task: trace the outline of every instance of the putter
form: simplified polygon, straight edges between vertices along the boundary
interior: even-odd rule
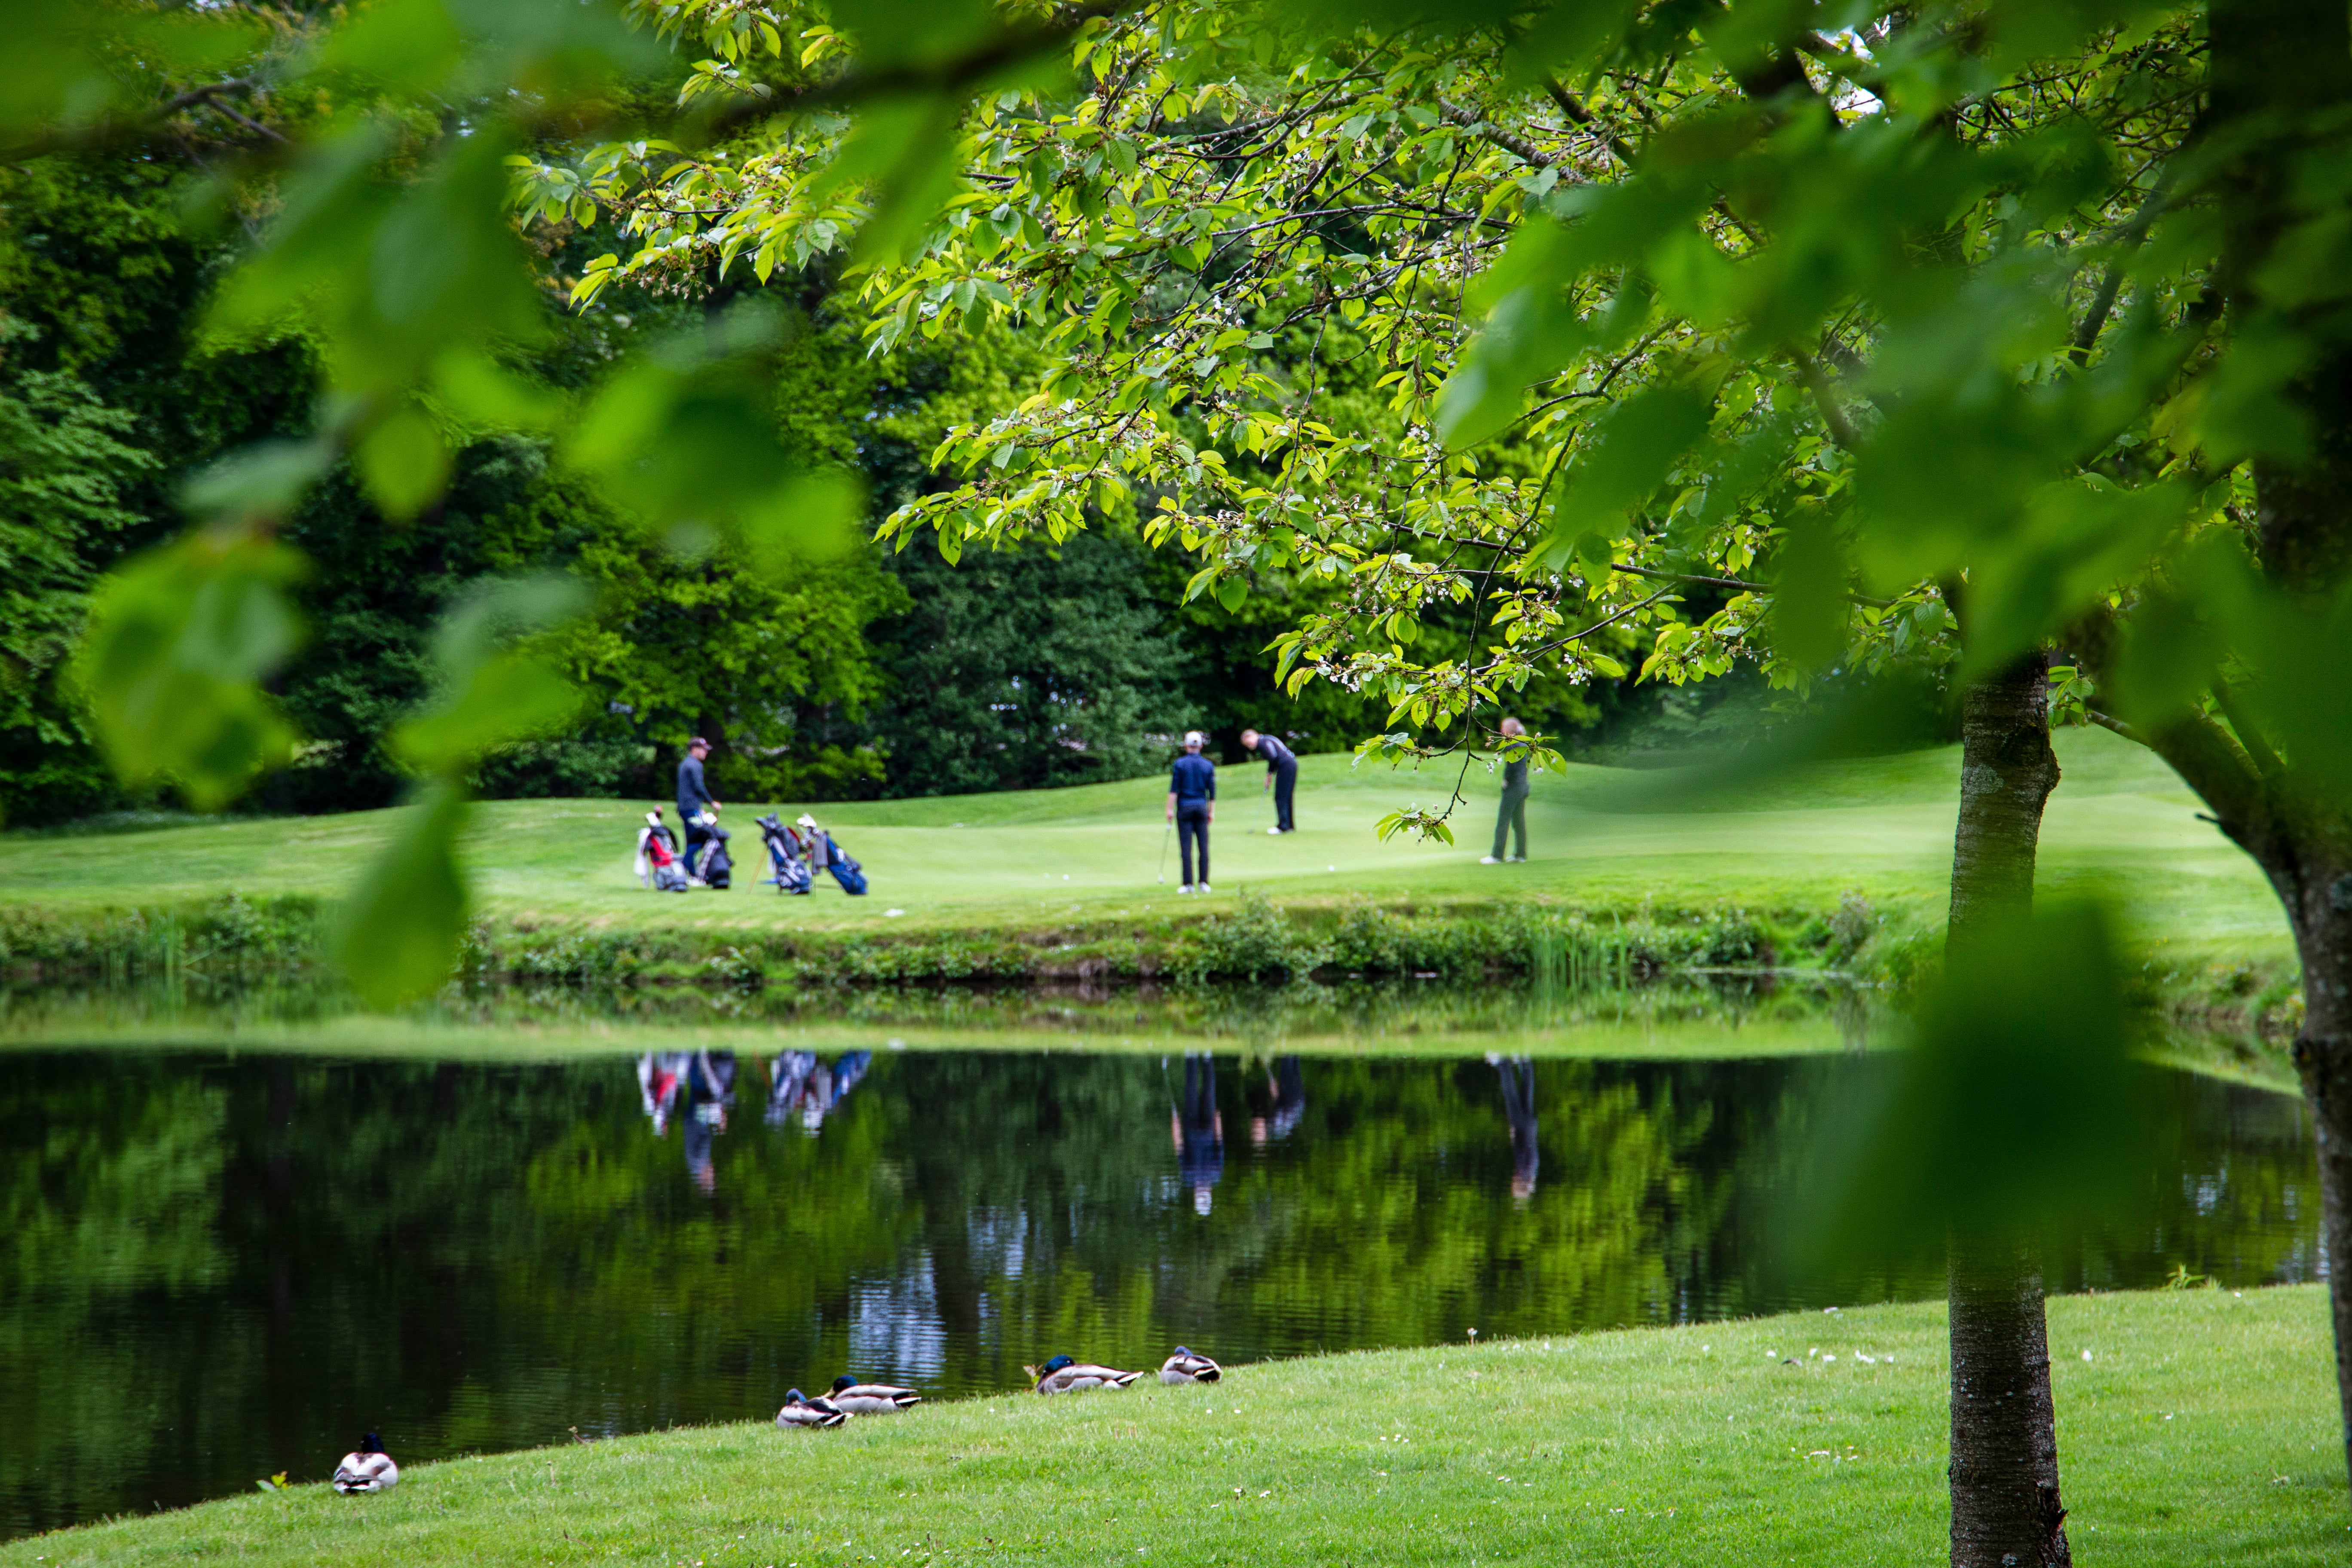
[[[1172,823],[1169,823],[1164,830],[1162,850],[1160,859],[1157,880],[1160,885],[1164,885],[1164,873],[1166,854],[1172,831]]]

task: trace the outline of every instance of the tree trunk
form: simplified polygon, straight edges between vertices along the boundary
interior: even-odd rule
[[[2072,1564],[2061,1499],[2042,1281],[2031,1250],[2015,1239],[1955,1234],[1948,1247],[1951,1375],[1950,1561],[1954,1568],[2042,1568]],[[2040,826],[2044,805],[2060,775],[2049,738],[2046,658],[2038,653],[1969,687],[1963,698],[1963,760],[1946,952],[1958,951],[1993,924],[2030,915]]]
[[[2345,110],[2352,104],[2352,11],[2340,0],[2210,0],[2208,119],[2218,135],[2242,138],[2218,186],[2226,237],[2219,279],[2234,319],[2281,318],[2315,351],[2284,389],[2307,426],[2310,448],[2298,462],[2263,458],[2255,463],[2258,563],[2272,584],[2305,603],[2326,601],[2352,579],[2352,347],[2326,301],[2285,307],[2262,295],[2263,269],[2282,237],[2308,216],[2308,169],[2342,163]],[[2290,919],[2303,968],[2305,1018],[2294,1048],[2314,1117],[2347,1467],[2352,1467],[2352,819],[2337,788],[2299,774],[2294,759],[2214,747],[2158,746],[2207,799],[2226,833],[2262,863]]]
[[[2352,1264],[2352,838],[2338,821],[2333,833],[2306,819],[2264,858],[2265,868],[2290,919],[2303,971],[2305,1018],[2293,1052],[2313,1117],[2322,1198],[2322,1236],[2329,1290],[2347,1474],[2352,1474],[2352,1280],[2346,1272]]]

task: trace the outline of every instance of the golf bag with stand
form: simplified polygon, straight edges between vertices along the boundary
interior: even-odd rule
[[[802,853],[795,835],[773,813],[757,819],[772,864],[773,874],[763,881],[775,885],[781,894],[807,895],[813,891],[813,873],[806,858]]]
[[[712,889],[726,889],[731,886],[731,858],[727,847],[730,835],[718,826],[716,815],[705,811],[698,820],[706,835],[698,847],[688,851],[688,874]]]
[[[652,890],[684,892],[688,887],[687,872],[669,828],[661,821],[658,810],[647,814],[646,826],[639,830],[635,870],[642,885]]]
[[[849,857],[828,833],[826,838],[828,868],[845,893],[855,896],[866,895],[867,889],[861,864]]]

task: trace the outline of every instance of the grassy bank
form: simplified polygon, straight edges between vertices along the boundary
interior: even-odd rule
[[[1559,927],[1560,960],[1664,968],[1769,963],[1848,967],[1895,978],[1936,943],[1948,874],[1958,752],[1949,750],[1820,765],[1704,802],[1674,795],[1664,776],[1589,767],[1538,781],[1530,807],[1535,858],[1525,866],[1483,867],[1486,787],[1464,812],[1460,846],[1380,844],[1370,826],[1387,809],[1439,795],[1452,780],[1307,759],[1296,835],[1268,838],[1253,770],[1228,770],[1213,896],[1181,900],[1160,876],[1160,781],[1150,779],[1049,792],[837,805],[821,812],[871,874],[872,896],[780,899],[747,874],[734,890],[664,896],[638,890],[627,865],[640,804],[594,801],[493,802],[480,807],[467,849],[480,896],[475,963],[484,973],[558,980],[679,977],[720,961],[749,975],[792,981],[1073,980],[1278,972],[1507,973],[1542,961],[1529,946],[1545,921]],[[81,836],[0,837],[0,965],[50,974],[296,963],[313,950],[320,914],[391,829],[392,812],[283,821],[235,820]],[[2045,890],[2101,894],[2121,908],[2154,984],[2250,1016],[2275,1007],[2294,990],[2293,959],[2275,902],[2248,860],[2196,816],[2196,803],[2149,754],[2099,731],[2061,736],[2065,781],[2051,803],[2041,859]],[[759,858],[751,805],[730,811],[746,861]]]
[[[395,1493],[348,1500],[312,1484],[0,1547],[0,1565],[119,1564],[206,1558],[257,1565],[454,1562],[531,1565],[614,1562],[761,1568],[862,1563],[1119,1562],[1276,1564],[1377,1562],[1916,1564],[1943,1556],[1946,1394],[1942,1308],[1927,1304],[1487,1345],[1319,1358],[1234,1369],[1223,1385],[1043,1400],[1021,1393],[961,1402],[822,1433],[778,1433],[762,1421],[408,1468]],[[2114,1564],[2341,1561],[2348,1537],[2323,1293],[2303,1288],[2058,1299],[2050,1310],[2069,1524],[2083,1560]]]

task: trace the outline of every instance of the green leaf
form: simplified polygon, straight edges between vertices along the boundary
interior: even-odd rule
[[[1816,509],[1805,509],[1786,528],[1777,563],[1778,574],[1771,608],[1775,645],[1797,668],[1811,671],[1824,669],[1845,655],[1850,608],[1843,553],[1828,520]]]
[[[1979,933],[1952,953],[1947,973],[1923,1001],[1917,1043],[1900,1057],[1893,1094],[1866,1112],[1866,1131],[1849,1122],[1843,1131],[1853,1150],[1842,1207],[1848,1226],[1874,1235],[1941,1236],[1951,1230],[2008,1237],[2113,1210],[2143,1180],[2148,1131],[2146,1071],[2132,1059],[2121,975],[2105,919],[2093,908],[2072,906],[2048,910]]]
[[[465,886],[455,857],[470,804],[463,785],[445,778],[427,784],[402,816],[398,830],[364,874],[356,890],[341,909],[331,939],[331,950],[359,997],[372,1007],[385,1008],[436,990],[447,980],[460,951],[467,907]]]
[[[579,689],[540,660],[520,654],[505,654],[478,666],[446,700],[395,728],[389,739],[390,747],[405,763],[427,773],[454,773],[488,754],[520,742],[558,732],[577,719],[584,699]]]
[[[300,639],[299,622],[283,590],[304,574],[302,557],[270,539],[244,531],[205,530],[131,559],[102,580],[95,595],[89,630],[71,668],[70,679],[88,702],[101,747],[120,777],[133,787],[172,781],[199,810],[215,810],[236,797],[262,772],[290,761],[295,734],[260,683],[280,667]]]
[[[1228,574],[1218,581],[1213,591],[1216,599],[1228,612],[1238,612],[1248,596],[1248,584],[1244,576],[1236,573]]]
[[[442,490],[450,469],[450,455],[433,419],[411,405],[398,410],[376,425],[361,442],[355,454],[355,464],[372,499],[387,517],[403,521],[414,517]]]
[[[1597,447],[1569,479],[1555,510],[1557,533],[1570,537],[1589,526],[1611,531],[1623,513],[1654,491],[1675,462],[1706,431],[1708,401],[1696,390],[1679,384],[1648,388],[1617,406],[1602,426]]]

